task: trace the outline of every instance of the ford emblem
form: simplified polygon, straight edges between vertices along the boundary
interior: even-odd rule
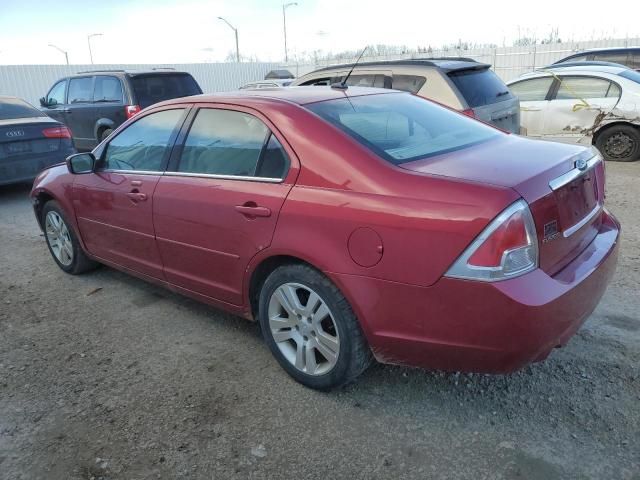
[[[587,162],[585,159],[581,158],[577,160],[576,159],[575,166],[578,170],[582,171],[586,170],[587,166]]]

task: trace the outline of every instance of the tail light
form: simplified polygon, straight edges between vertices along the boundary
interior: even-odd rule
[[[455,262],[446,273],[448,277],[488,281],[496,281],[515,277],[534,270],[538,265],[538,245],[535,224],[527,203],[523,200],[519,200],[507,208],[492,221]]]
[[[125,110],[126,118],[129,119],[131,118],[141,111],[141,107],[138,105],[127,105],[126,107],[125,105]]]
[[[462,113],[472,118],[475,118],[475,113],[473,109],[466,109],[461,112]]]
[[[49,138],[72,138],[71,132],[68,128],[64,126],[54,127],[44,129],[42,133],[43,133],[44,137]]]

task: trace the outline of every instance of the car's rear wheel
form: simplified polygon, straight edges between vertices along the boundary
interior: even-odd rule
[[[625,162],[637,160],[640,156],[640,129],[627,125],[617,125],[608,128],[599,134],[596,141],[596,146],[607,161],[618,161]]]
[[[346,299],[335,285],[319,272],[308,265],[294,264],[279,267],[269,275],[262,288],[259,301],[259,319],[263,334],[272,352],[282,367],[297,381],[311,388],[324,390],[343,385],[352,381],[370,365],[372,356],[357,319]]]
[[[76,236],[68,221],[64,212],[56,201],[52,200],[44,205],[42,212],[42,223],[48,248],[54,260],[63,271],[72,274],[79,274],[95,268],[99,264],[88,258],[82,249]]]

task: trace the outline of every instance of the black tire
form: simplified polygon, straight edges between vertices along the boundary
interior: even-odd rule
[[[327,390],[341,386],[351,382],[364,372],[372,362],[372,355],[354,312],[346,299],[335,285],[321,273],[308,265],[300,264],[290,264],[279,267],[270,274],[262,286],[259,299],[259,322],[266,342],[277,360],[285,371],[297,381],[308,387],[319,390]],[[287,359],[274,339],[269,322],[269,303],[276,290],[287,283],[294,283],[313,290],[330,310],[332,322],[335,326],[339,340],[339,348],[336,361],[332,368],[323,374],[313,375],[301,371]]]
[[[113,133],[113,129],[109,128],[103,130],[100,136],[100,142],[102,142],[103,141]]]
[[[613,161],[628,162],[636,160],[640,158],[640,129],[629,125],[616,125],[603,130],[597,137],[595,145],[607,161]]]
[[[46,243],[51,255],[58,266],[67,273],[75,275],[80,274],[95,269],[99,264],[88,257],[83,250],[71,225],[64,211],[54,199],[46,203],[42,210],[42,222]],[[53,251],[52,244],[51,233],[47,227],[47,217],[50,212],[55,212],[62,220],[68,234],[65,238],[71,245],[72,257],[69,264],[62,263]]]

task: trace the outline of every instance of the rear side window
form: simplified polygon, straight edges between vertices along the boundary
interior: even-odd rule
[[[165,159],[171,146],[170,140],[183,114],[183,108],[162,111],[145,116],[127,127],[108,143],[103,158],[103,168],[114,170],[150,171],[155,172],[163,170]]]
[[[271,134],[256,168],[256,176],[266,178],[279,178],[281,179],[285,177],[289,167],[290,161],[284,149],[281,144],[275,136]]]
[[[512,98],[510,91],[501,79],[492,71],[487,68],[479,70],[466,70],[450,72],[448,75],[471,108],[482,106],[499,102]]]
[[[351,74],[347,80],[346,85],[351,86],[367,87],[386,88],[385,81],[385,75],[381,74]],[[344,76],[339,76],[331,79],[331,83],[338,83],[343,82]],[[390,80],[387,80],[387,83],[390,84]]]
[[[21,99],[8,97],[4,98],[0,97],[0,120],[4,120],[37,117],[42,117],[46,115]]]
[[[186,139],[178,168],[179,172],[249,177],[256,175],[259,159],[269,131],[265,124],[254,116],[241,112],[219,109],[200,109],[191,127]]]
[[[419,91],[426,82],[426,78],[422,76],[406,75],[402,75],[394,74],[392,81],[392,88],[398,90],[407,91],[415,94]]]
[[[199,86],[193,77],[187,74],[159,74],[155,75],[139,75],[132,77],[132,83],[137,102],[143,109],[151,105],[165,100],[200,94],[202,92]]]
[[[521,81],[510,85],[509,88],[513,94],[514,94],[518,97],[520,101],[541,101],[545,100],[554,79],[553,77],[549,76]]]
[[[69,85],[68,102],[69,104],[78,103],[92,102],[93,96],[93,77],[82,77],[78,78],[74,78],[70,79]]]
[[[620,93],[619,87],[611,82],[605,79],[589,77],[572,77],[568,76],[561,78],[561,83],[558,89],[555,99],[583,99],[596,98],[619,97]]]
[[[67,80],[62,80],[54,85],[50,91],[47,98],[49,105],[64,104],[65,102],[65,92]]]
[[[111,76],[97,76],[95,80],[94,93],[93,98],[94,102],[123,102],[123,97],[122,86],[120,81],[118,78]]]
[[[395,165],[431,156],[461,149],[501,136],[495,129],[460,114],[413,95],[397,93],[344,98],[310,104],[306,107],[322,117],[383,158]]]
[[[318,78],[306,81],[301,84],[303,86],[327,86],[331,84],[332,80],[329,76],[325,78]]]
[[[593,61],[603,61],[617,63],[621,64],[626,65],[628,59],[627,52],[611,52],[609,53],[605,52],[600,53],[593,53]]]

